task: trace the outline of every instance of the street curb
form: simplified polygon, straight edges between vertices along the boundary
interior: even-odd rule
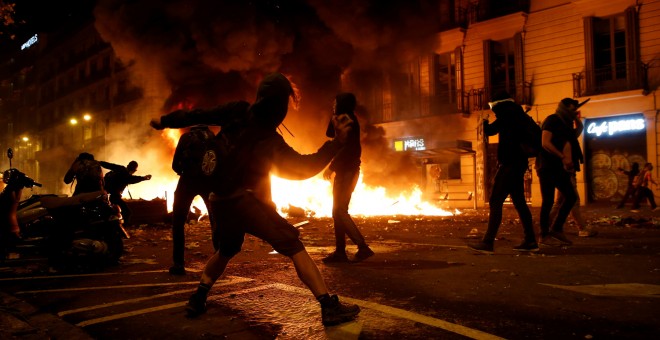
[[[62,339],[81,340],[94,339],[80,328],[69,323],[52,314],[41,312],[38,309],[24,301],[4,292],[0,292],[0,339]]]

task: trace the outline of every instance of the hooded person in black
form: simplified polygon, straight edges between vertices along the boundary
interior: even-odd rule
[[[183,127],[197,124],[218,125],[222,127],[216,138],[227,138],[235,149],[226,164],[218,164],[226,170],[211,180],[212,193],[210,199],[216,223],[216,245],[218,249],[206,264],[198,289],[190,298],[186,309],[190,317],[205,312],[207,295],[213,284],[223,273],[230,259],[240,251],[246,232],[267,241],[279,253],[291,258],[301,281],[309,288],[321,304],[323,325],[331,325],[351,321],[360,311],[359,306],[341,303],[336,295],[330,295],[321,274],[299,238],[299,231],[278,214],[271,196],[270,172],[287,179],[303,179],[311,177],[323,170],[342,147],[350,122],[342,123],[334,119],[337,138],[327,142],[314,154],[302,155],[289,146],[276,130],[288,113],[289,98],[294,94],[290,81],[279,72],[266,76],[259,85],[256,101],[251,105],[243,101],[226,104],[210,110],[176,111],[151,122],[152,127],[159,129],[167,127]]]
[[[498,166],[489,200],[489,217],[488,228],[481,242],[467,244],[470,249],[483,253],[492,254],[494,249],[494,243],[502,218],[503,203],[509,194],[519,215],[524,231],[524,241],[513,249],[517,251],[535,252],[539,250],[534,231],[532,216],[524,195],[524,175],[528,168],[528,157],[521,146],[520,135],[517,130],[524,126],[524,120],[528,119],[522,107],[513,100],[508,93],[502,92],[495,95],[489,104],[496,117],[495,121],[489,124],[488,120],[483,120],[483,130],[485,135],[491,136],[499,133],[499,143],[497,149]]]
[[[374,255],[348,211],[351,197],[357,183],[360,171],[361,157],[360,126],[354,112],[357,103],[354,93],[340,93],[335,98],[333,110],[333,116],[345,115],[352,120],[351,128],[348,132],[347,139],[344,147],[334,159],[324,173],[324,178],[328,180],[335,174],[333,182],[333,205],[332,214],[334,222],[336,250],[322,260],[326,263],[339,262],[349,262],[346,253],[346,235],[359,247],[353,261],[358,262]],[[333,122],[330,121],[325,135],[334,139],[335,135]]]

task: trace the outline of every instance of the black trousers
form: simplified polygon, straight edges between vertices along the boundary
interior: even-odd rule
[[[333,207],[332,214],[334,222],[336,245],[336,250],[345,250],[346,246],[346,234],[350,238],[352,242],[360,247],[366,247],[365,239],[359,230],[348,212],[350,201],[358,180],[359,174],[359,168],[352,171],[345,171],[335,172],[335,176],[333,186]]]
[[[640,186],[637,190],[633,206],[633,209],[639,209],[642,202],[644,198],[648,199],[650,205],[653,210],[657,207],[655,200],[653,191],[647,187],[642,187]]]
[[[577,200],[577,194],[571,180],[571,174],[562,169],[538,169],[537,173],[540,183],[542,199],[542,203],[540,215],[540,222],[541,236],[547,236],[550,230],[557,232],[563,232],[563,226],[570,212]],[[555,200],[555,188],[563,195],[564,200],[559,209],[555,218],[551,226],[550,213]]]
[[[184,265],[184,259],[185,237],[184,226],[187,220],[188,215],[190,211],[190,207],[195,197],[198,195],[202,198],[209,214],[209,218],[212,229],[216,228],[211,208],[208,199],[210,192],[207,184],[197,178],[191,178],[183,176],[180,177],[175,190],[173,201],[172,224],[173,254],[173,262],[180,265]]]
[[[535,242],[535,236],[531,211],[527,205],[524,194],[524,175],[527,170],[527,165],[500,165],[493,181],[493,185],[489,201],[489,217],[488,228],[484,236],[483,241],[490,244],[494,242],[496,236],[502,220],[502,214],[503,204],[506,198],[510,195],[515,208],[517,211],[523,227],[525,241],[531,242]]]

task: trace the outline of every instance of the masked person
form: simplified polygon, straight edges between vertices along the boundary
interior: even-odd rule
[[[531,212],[526,202],[524,192],[524,175],[528,168],[528,158],[520,144],[518,130],[524,125],[524,120],[528,118],[522,107],[513,100],[507,92],[500,92],[493,97],[493,101],[489,103],[491,110],[495,113],[496,119],[493,123],[483,120],[483,133],[488,136],[499,134],[499,142],[497,150],[498,167],[494,178],[489,201],[489,216],[488,227],[483,239],[479,242],[467,244],[469,248],[480,253],[490,254],[494,253],[494,241],[501,224],[503,205],[506,198],[509,194],[522,223],[525,238],[521,244],[512,249],[523,252],[535,252],[539,250],[533,227],[533,221]]]
[[[132,175],[137,171],[138,163],[133,160],[126,167],[108,162],[101,161],[100,163],[102,167],[110,170],[104,177],[105,183],[105,189],[110,196],[109,199],[112,204],[117,204],[121,209],[122,216],[126,225],[130,225],[130,218],[132,213],[125,201],[123,200],[122,195],[124,191],[129,184],[135,184],[152,178],[152,175],[140,176]]]
[[[172,275],[185,275],[184,257],[185,241],[184,227],[194,198],[198,195],[202,198],[209,214],[209,219],[213,230],[214,224],[208,199],[211,190],[202,171],[202,161],[207,145],[215,136],[207,126],[192,126],[188,132],[182,134],[177,144],[173,158],[172,168],[179,176],[173,199],[172,224],[173,256],[173,264],[169,271]]]
[[[73,196],[83,193],[88,193],[103,190],[104,186],[103,174],[100,162],[94,159],[93,155],[84,151],[76,158],[68,170],[64,177],[64,183],[71,184],[75,179],[76,183]]]
[[[335,174],[333,184],[333,207],[332,214],[334,223],[336,246],[336,250],[321,261],[326,263],[337,262],[349,262],[346,253],[346,235],[359,247],[354,259],[356,263],[374,255],[374,253],[366,243],[365,239],[348,212],[350,200],[358,180],[360,169],[361,146],[360,141],[360,126],[354,112],[357,103],[353,93],[340,93],[335,98],[333,112],[334,116],[345,114],[352,120],[351,127],[348,133],[346,142],[343,148],[333,160],[322,176],[327,180],[331,179],[333,173]],[[326,133],[326,137],[335,138],[334,123],[330,121]]]
[[[575,137],[570,139],[564,148],[571,148],[570,152],[571,154],[574,167],[574,171],[570,172],[570,179],[576,195],[576,201],[569,214],[573,219],[578,229],[578,237],[591,237],[595,236],[599,233],[591,227],[587,225],[586,221],[581,213],[580,202],[580,198],[577,189],[577,183],[576,172],[580,172],[580,164],[584,164],[584,158],[578,139],[584,130],[584,126],[578,114],[572,123],[568,125],[573,125]],[[564,201],[564,197],[561,191],[556,190],[556,199],[550,213],[550,219],[555,218],[560,208]]]
[[[326,142],[315,154],[301,155],[288,145],[276,129],[283,121],[288,111],[289,99],[294,93],[289,80],[279,72],[265,77],[258,88],[256,101],[251,105],[245,102],[235,102],[223,105],[211,110],[176,111],[151,122],[152,127],[156,128],[189,126],[197,124],[218,125],[223,127],[216,139],[228,138],[233,151],[227,156],[231,161],[219,161],[218,166],[226,166],[220,175],[215,174],[210,182],[213,192],[210,199],[216,224],[215,241],[218,249],[206,264],[197,290],[190,298],[186,309],[190,317],[205,312],[208,292],[219,277],[223,274],[230,259],[240,251],[246,232],[269,243],[277,252],[290,258],[300,279],[310,290],[320,303],[323,325],[331,325],[351,321],[361,310],[357,305],[341,303],[336,295],[330,295],[321,274],[299,238],[299,231],[279,215],[272,200],[270,177],[271,171],[281,177],[292,179],[303,179],[311,177],[323,170],[340,149],[349,127],[335,119],[336,139]]]
[[[575,166],[572,147],[570,147],[571,140],[576,139],[576,134],[573,125],[577,118],[579,102],[571,98],[564,98],[560,102],[555,113],[548,116],[542,123],[542,143],[543,149],[537,159],[537,173],[541,188],[542,202],[540,214],[540,243],[547,245],[556,245],[556,241],[563,245],[569,245],[573,243],[565,235],[563,231],[564,224],[577,200],[577,194],[571,178],[575,176]],[[550,215],[555,199],[555,189],[559,191],[565,199],[559,207],[555,218],[551,221]]]

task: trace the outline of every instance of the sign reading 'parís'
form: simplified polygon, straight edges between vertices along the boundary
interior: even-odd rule
[[[420,137],[407,137],[409,138],[394,139],[394,147],[395,151],[420,150],[425,150],[426,148],[424,139]]]
[[[588,120],[586,129],[586,133],[590,135],[601,136],[601,135],[612,136],[622,133],[626,133],[637,132],[645,130],[645,121],[642,115],[633,115],[635,116],[618,117],[614,117],[606,119],[592,120]]]

